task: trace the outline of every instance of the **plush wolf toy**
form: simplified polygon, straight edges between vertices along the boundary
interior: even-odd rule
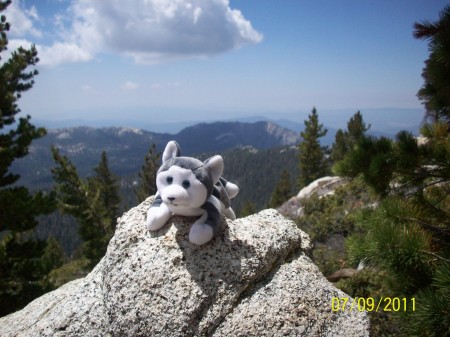
[[[158,171],[156,179],[157,193],[154,201],[147,214],[147,227],[151,232],[163,227],[172,215],[193,216],[201,216],[190,228],[189,239],[194,244],[201,245],[210,241],[220,228],[222,213],[231,219],[235,219],[235,215],[230,205],[230,199],[236,196],[238,192],[238,187],[221,177],[224,166],[222,156],[216,155],[203,162],[194,158],[180,156],[180,149],[176,141],[170,141],[166,146],[162,158],[162,165]]]

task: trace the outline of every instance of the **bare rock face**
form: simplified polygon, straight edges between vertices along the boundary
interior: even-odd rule
[[[325,197],[329,195],[333,195],[335,190],[339,187],[347,183],[347,179],[337,176],[327,176],[318,179],[312,182],[307,186],[300,190],[300,191],[297,195],[292,197],[287,201],[277,208],[280,213],[286,216],[291,218],[295,218],[299,217],[303,215],[303,211],[302,200],[307,199],[314,195],[321,197]]]
[[[275,210],[266,210],[246,218],[224,222],[222,234],[203,246],[197,246],[189,242],[188,235],[193,219],[176,217],[160,231],[149,233],[145,229],[146,212],[151,203],[150,199],[124,214],[119,220],[117,229],[105,256],[88,276],[71,282],[35,300],[22,310],[0,319],[0,336],[51,336],[55,337],[72,336],[284,336],[368,336],[368,316],[358,311],[332,312],[331,305],[332,297],[348,297],[326,280],[307,255],[311,248],[309,237]]]

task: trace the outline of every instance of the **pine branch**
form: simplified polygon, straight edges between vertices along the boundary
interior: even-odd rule
[[[341,279],[350,278],[354,276],[355,274],[359,272],[359,270],[355,269],[347,268],[343,268],[326,277],[328,281],[332,282],[336,282],[340,280]]]
[[[450,191],[446,193],[439,199],[433,204],[431,204],[435,207],[439,204],[450,195]]]
[[[435,226],[428,223],[419,219],[414,218],[410,217],[405,217],[407,218],[400,218],[403,220],[408,220],[417,223],[423,227],[429,230],[443,235],[450,236],[450,230],[446,230],[446,229]]]
[[[447,259],[433,252],[429,252],[424,250],[421,250],[420,252],[436,257],[436,258],[445,262],[450,263],[450,259]]]
[[[437,185],[444,183],[449,183],[450,181],[448,178],[444,178],[440,175],[434,175],[427,173],[427,175],[422,176],[414,177],[408,180],[399,186],[392,189],[398,191],[405,188],[409,185],[416,186],[421,190],[423,190],[429,187]],[[442,178],[442,179],[434,180],[428,183],[422,185],[421,182],[430,178]],[[403,176],[409,174],[409,172],[405,171],[399,170],[398,169],[397,174],[399,173]]]

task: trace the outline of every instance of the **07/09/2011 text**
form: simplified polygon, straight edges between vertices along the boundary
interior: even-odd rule
[[[384,311],[385,312],[412,311],[416,311],[416,307],[415,298],[384,297],[377,299],[371,297],[365,298],[361,297],[357,298],[341,297],[333,297],[331,303],[331,307],[332,311],[336,312],[341,311],[347,311],[351,312],[354,310],[372,312]]]

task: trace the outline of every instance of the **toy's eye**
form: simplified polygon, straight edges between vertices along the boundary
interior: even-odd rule
[[[172,184],[173,180],[173,177],[172,176],[168,176],[166,179],[166,180],[168,184]]]
[[[190,182],[188,180],[184,180],[182,183],[183,188],[188,189],[190,186]]]

